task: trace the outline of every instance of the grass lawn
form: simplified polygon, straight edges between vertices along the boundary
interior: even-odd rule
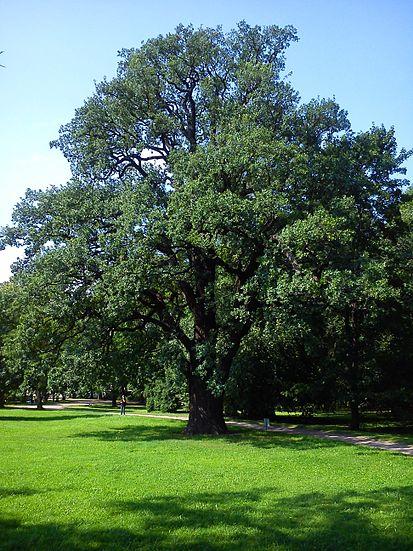
[[[413,549],[413,458],[382,451],[299,436],[240,431],[225,437],[187,438],[181,434],[184,423],[162,419],[112,415],[90,408],[53,411],[7,409],[0,412],[0,550],[140,550],[325,549]]]

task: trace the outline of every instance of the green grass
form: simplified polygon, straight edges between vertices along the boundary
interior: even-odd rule
[[[133,416],[108,415],[105,411],[80,409],[49,411],[7,409],[0,412],[0,550],[136,550],[331,549],[413,549],[413,458],[388,452],[298,436],[239,431],[224,437],[188,438],[182,435],[183,422]]]
[[[411,445],[413,445],[413,425],[396,421],[377,414],[369,414],[364,417],[360,430],[357,431],[349,429],[350,417],[348,413],[336,414],[316,414],[304,423],[301,413],[291,413],[279,412],[276,417],[272,422],[273,425],[279,425],[293,428],[297,428],[322,430],[327,432],[340,433],[352,436],[358,436],[372,438],[383,441]],[[128,406],[128,412],[144,415],[168,417],[166,416],[187,418],[188,412],[169,413],[165,413],[153,411],[148,414],[144,406]],[[228,418],[228,420],[250,422],[257,422],[262,424],[263,420],[253,421],[255,420],[236,418]],[[108,406],[98,406],[112,412],[115,411]]]

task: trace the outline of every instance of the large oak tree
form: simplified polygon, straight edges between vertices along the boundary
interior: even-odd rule
[[[191,399],[187,433],[224,433],[223,390],[242,341],[263,314],[263,308],[282,308],[283,295],[271,290],[290,277],[317,285],[324,269],[322,250],[331,233],[344,223],[346,204],[340,206],[335,199],[345,196],[370,219],[386,221],[386,214],[400,199],[401,182],[392,178],[407,155],[397,155],[393,134],[376,129],[355,137],[345,114],[333,100],[315,100],[304,106],[284,76],[284,52],[297,35],[293,27],[251,27],[244,23],[226,35],[219,29],[178,27],[174,33],[147,41],[141,48],[122,51],[116,78],[98,83],[95,94],[78,109],[72,121],[61,128],[59,139],[53,142],[71,163],[73,179],[64,187],[43,192],[29,192],[14,212],[14,227],[7,230],[6,242],[26,246],[26,259],[20,268],[32,282],[39,278],[53,288],[61,320],[66,311],[70,328],[78,331],[79,321],[96,317],[111,331],[141,331],[152,324],[179,343],[186,355],[185,370]],[[320,263],[307,262],[305,242],[297,252],[297,231],[314,233],[309,243],[320,252]],[[352,238],[342,231],[344,241]]]

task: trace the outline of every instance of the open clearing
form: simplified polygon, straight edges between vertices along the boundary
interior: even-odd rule
[[[294,434],[236,430],[228,436],[188,438],[182,435],[183,422],[159,418],[112,416],[91,408],[48,411],[6,409],[0,413],[0,549],[72,550],[183,549],[217,550],[252,549],[413,549],[413,459],[404,455]]]

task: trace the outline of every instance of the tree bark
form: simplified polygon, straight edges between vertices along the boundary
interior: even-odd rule
[[[113,386],[111,389],[111,407],[117,407],[117,394]]]
[[[355,303],[346,311],[345,325],[348,343],[348,372],[350,392],[350,408],[351,416],[349,428],[353,430],[359,430],[360,426],[360,370],[359,336],[358,331],[360,320],[360,316]]]
[[[189,435],[212,434],[223,434],[227,433],[227,428],[224,420],[223,411],[223,396],[216,397],[211,393],[202,379],[192,373],[189,377],[189,391],[190,405],[189,418],[185,433]]]
[[[223,393],[217,397],[208,387],[207,382],[217,375],[221,383],[225,382],[228,378],[232,362],[238,350],[242,339],[248,331],[251,325],[251,320],[240,325],[227,332],[228,349],[221,358],[217,353],[217,340],[218,330],[215,291],[217,262],[198,250],[194,250],[190,258],[191,265],[195,274],[195,286],[190,290],[186,284],[182,289],[189,307],[193,314],[194,328],[192,343],[187,349],[189,353],[189,364],[187,373],[189,390],[189,420],[185,431],[187,435],[210,434],[227,434],[227,429],[224,418],[224,398]],[[243,274],[236,278],[237,293],[248,278],[248,274]],[[204,364],[204,379],[197,375],[197,366]]]
[[[43,409],[43,399],[42,392],[39,390],[37,390],[36,401],[36,408],[39,409]]]
[[[353,399],[350,404],[351,410],[351,418],[349,427],[353,430],[359,430],[360,426],[360,414],[359,405],[357,400]]]
[[[4,392],[0,390],[0,408],[4,408],[5,406],[5,394]]]

